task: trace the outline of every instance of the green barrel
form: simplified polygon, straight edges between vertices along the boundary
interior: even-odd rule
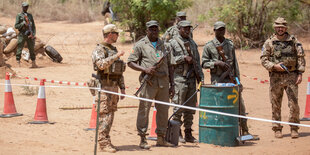
[[[237,146],[239,142],[235,139],[238,137],[239,126],[238,125],[238,118],[216,114],[208,113],[199,111],[199,142],[217,145],[226,146]],[[224,86],[206,85],[202,85],[200,92],[200,102],[199,107],[204,109],[221,112],[234,114],[238,114],[239,110],[239,97],[238,86]]]

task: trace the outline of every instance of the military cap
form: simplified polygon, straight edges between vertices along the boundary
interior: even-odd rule
[[[30,6],[29,5],[29,3],[27,2],[22,2],[22,7]]]
[[[180,21],[178,24],[178,27],[192,27],[191,22],[187,20],[182,20],[184,21]]]
[[[146,23],[147,28],[151,27],[152,26],[157,26],[158,28],[159,24],[157,21],[153,20],[149,21]]]
[[[273,27],[287,27],[287,22],[284,18],[280,17],[278,17],[275,21],[273,25]]]
[[[217,21],[214,25],[214,30],[216,30],[223,27],[225,28],[225,23],[221,21]]]
[[[107,26],[106,24],[102,30],[104,34],[112,32],[117,32],[118,33],[123,31],[119,29],[117,29],[117,27],[113,24],[108,24]]]
[[[178,17],[186,16],[186,12],[177,12],[176,15]]]

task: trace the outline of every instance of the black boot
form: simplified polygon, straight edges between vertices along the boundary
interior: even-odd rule
[[[181,129],[179,131],[179,142],[182,143],[186,143],[185,139],[183,137]]]
[[[184,130],[185,134],[185,141],[187,142],[194,143],[198,143],[198,140],[196,139],[192,136],[192,131],[194,131],[190,128],[188,129],[186,129]]]

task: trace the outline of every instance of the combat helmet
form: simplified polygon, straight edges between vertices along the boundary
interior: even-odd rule
[[[273,27],[287,27],[287,22],[284,18],[280,17],[278,17],[274,22]]]

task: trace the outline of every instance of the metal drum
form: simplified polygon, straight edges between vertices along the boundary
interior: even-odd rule
[[[238,137],[239,126],[238,125],[238,118],[216,114],[214,114],[203,112],[199,112],[199,142],[217,145],[226,146],[237,146],[239,142],[235,139]],[[238,114],[239,110],[239,97],[238,86],[224,86],[206,85],[201,86],[200,101],[199,107],[205,109],[221,112],[229,113],[234,114]]]

